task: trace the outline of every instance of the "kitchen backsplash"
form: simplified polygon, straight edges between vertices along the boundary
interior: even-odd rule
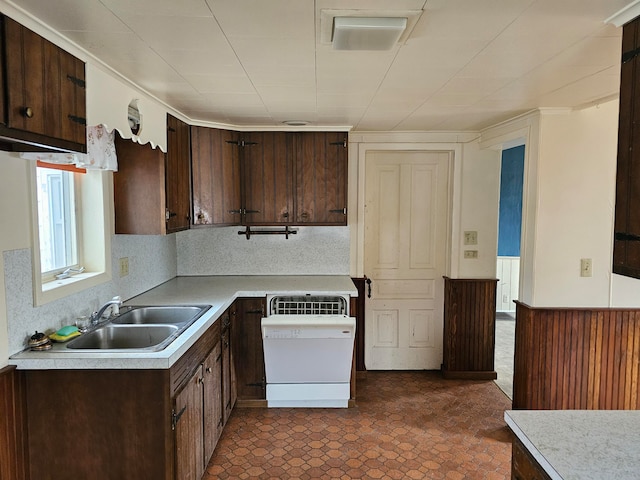
[[[194,229],[176,233],[178,266],[178,276],[202,275],[349,275],[350,267],[350,236],[348,227],[298,227],[298,233],[286,239],[284,235],[255,235],[247,240],[245,236],[237,234],[245,227],[231,227]]]
[[[92,309],[119,294],[125,301],[179,275],[334,275],[349,275],[349,227],[300,227],[297,234],[286,239],[280,235],[252,236],[250,240],[238,234],[240,227],[196,229],[165,236],[117,235],[112,236],[112,281],[82,291],[40,306],[33,305],[31,249],[22,249],[3,252],[9,341],[9,355],[24,349],[28,338],[36,331],[54,330],[74,322],[77,316],[89,314]],[[119,259],[128,257],[129,275],[119,277]]]
[[[9,353],[13,354],[24,349],[28,337],[36,331],[44,331],[58,328],[75,322],[76,317],[89,314],[92,308],[107,301],[117,294],[125,300],[144,292],[176,276],[176,247],[175,236],[148,236],[114,235],[112,239],[112,281],[82,291],[40,306],[34,306],[33,299],[31,249],[23,249],[3,252],[9,343]],[[129,257],[129,276],[119,277],[119,261],[120,257]]]

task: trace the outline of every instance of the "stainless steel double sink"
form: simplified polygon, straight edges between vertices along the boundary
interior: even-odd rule
[[[119,315],[95,329],[85,333],[68,343],[65,349],[85,351],[89,350],[110,351],[125,351],[130,352],[136,350],[151,352],[159,351],[165,348],[209,309],[210,305],[180,305],[178,306],[140,306],[122,307]]]

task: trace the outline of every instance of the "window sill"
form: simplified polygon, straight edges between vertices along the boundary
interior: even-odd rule
[[[85,272],[73,275],[64,279],[56,279],[46,282],[42,282],[42,291],[47,292],[64,286],[71,285],[78,282],[82,282],[88,279],[90,279],[103,273],[104,272]]]
[[[106,272],[84,272],[86,273],[77,274],[65,279],[57,279],[41,284],[40,288],[36,288],[35,294],[36,298],[36,304],[41,305],[67,296],[106,282],[111,279],[110,275]]]

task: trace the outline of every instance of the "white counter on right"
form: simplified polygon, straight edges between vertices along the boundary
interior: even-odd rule
[[[634,480],[640,478],[640,411],[580,410],[514,410],[505,412],[505,421],[539,464],[552,479],[567,480]]]

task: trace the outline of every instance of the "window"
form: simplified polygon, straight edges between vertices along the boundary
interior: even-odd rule
[[[36,190],[37,194],[40,267],[43,279],[52,279],[54,275],[59,273],[69,268],[78,268],[79,264],[78,249],[78,232],[76,220],[76,203],[78,199],[74,187],[79,183],[78,174],[67,171],[49,168],[36,167]]]
[[[112,221],[110,207],[113,203],[110,172],[91,170],[83,173],[71,166],[51,165],[33,162],[31,169],[32,201],[32,223],[33,281],[35,305],[41,305],[111,280],[111,249]],[[70,268],[73,274],[67,278],[56,278],[57,274]]]

